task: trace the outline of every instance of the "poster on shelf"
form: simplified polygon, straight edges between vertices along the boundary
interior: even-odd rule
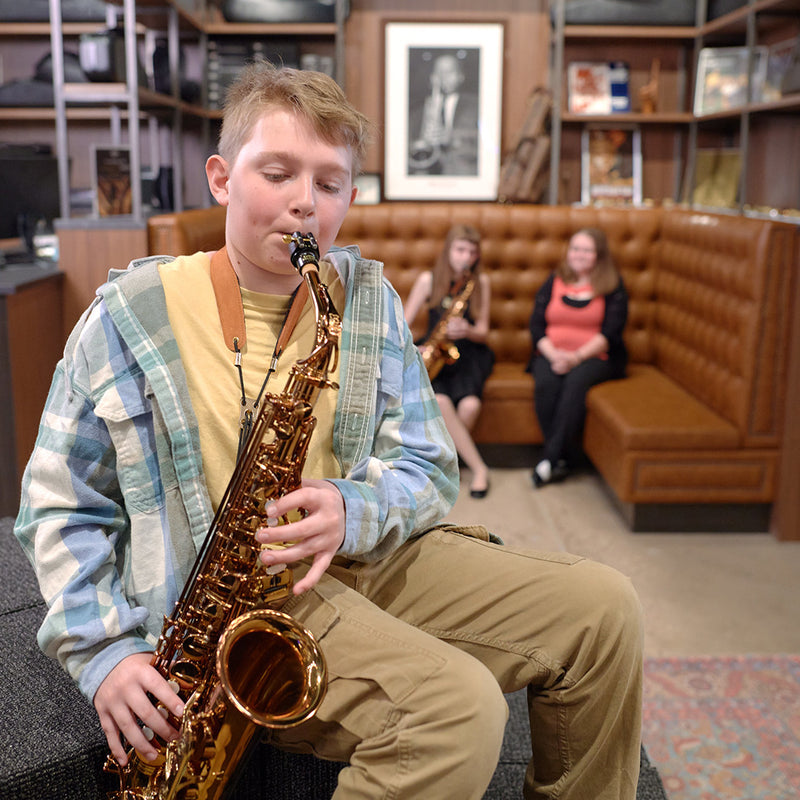
[[[642,163],[640,129],[636,126],[626,126],[612,127],[600,125],[587,125],[582,132],[581,153],[581,202],[585,205],[642,205]]]
[[[571,113],[604,115],[612,113],[611,70],[609,62],[571,62],[568,67],[568,108]]]
[[[703,48],[699,53],[694,105],[694,112],[697,116],[735,110],[744,106],[748,101],[748,79],[749,53],[747,47],[724,47],[722,48]],[[753,68],[750,77],[750,96],[757,102],[763,91],[767,62],[767,47],[760,46],[753,48]]]
[[[97,217],[104,217],[120,215],[128,215],[132,213],[132,192],[130,148],[123,146],[106,146],[92,145],[92,157],[91,161],[92,175],[93,213]]]

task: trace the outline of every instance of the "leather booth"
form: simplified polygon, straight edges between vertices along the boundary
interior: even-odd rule
[[[599,208],[484,203],[400,202],[352,206],[337,243],[359,245],[363,254],[385,262],[386,275],[404,299],[418,273],[432,266],[451,224],[470,223],[482,232],[482,267],[491,278],[492,292],[490,344],[496,353],[496,367],[486,386],[483,411],[474,432],[480,444],[539,444],[542,438],[533,411],[533,379],[524,371],[531,352],[528,323],[537,289],[564,255],[569,236],[580,227],[595,226],[604,230],[631,297],[626,338],[631,360],[627,378],[597,386],[588,394],[584,449],[634,529],[766,530],[769,507],[775,497],[785,403],[787,353],[798,252],[798,228],[776,221],[671,208]],[[224,210],[215,208],[152,217],[149,222],[151,253],[179,254],[218,247],[224,237]]]

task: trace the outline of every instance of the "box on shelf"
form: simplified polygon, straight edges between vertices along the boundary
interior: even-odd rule
[[[0,22],[50,22],[50,5],[48,0],[0,0]],[[61,0],[60,6],[62,22],[86,22],[105,21],[107,14],[107,4],[102,0]]]
[[[626,62],[615,61],[611,62],[573,62],[569,64],[567,72],[568,80],[568,109],[571,113],[584,114],[607,114],[630,111],[629,68]]]
[[[222,108],[226,91],[245,65],[257,59],[266,59],[273,63],[295,68],[299,67],[300,55],[299,45],[296,39],[289,37],[273,37],[268,39],[248,37],[209,37],[207,45],[207,54],[206,65],[208,81],[208,106],[212,109]]]
[[[746,5],[748,0],[708,0],[707,11],[707,20],[712,20],[722,16]]]
[[[262,22],[266,23],[299,22],[331,23],[335,21],[336,0],[225,0],[222,4],[222,12],[225,19],[230,22]]]
[[[565,24],[634,25],[658,25],[691,26],[695,25],[696,0],[648,0],[644,2],[631,2],[631,0],[565,0]]]
[[[723,47],[719,48],[703,48],[699,54],[693,113],[700,115],[734,110],[743,106],[748,102],[748,70],[750,54],[747,47]],[[767,47],[753,47],[753,70],[750,76],[750,96],[755,102],[762,96],[767,66]]]

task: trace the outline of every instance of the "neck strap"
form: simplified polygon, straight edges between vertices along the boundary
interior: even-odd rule
[[[246,328],[243,303],[238,279],[225,246],[212,255],[210,276],[214,292],[225,343],[231,352],[241,351],[246,343]],[[292,301],[275,347],[273,359],[280,357],[300,317],[308,295],[307,284],[303,281],[293,295]]]

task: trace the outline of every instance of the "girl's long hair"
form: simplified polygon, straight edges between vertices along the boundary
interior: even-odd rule
[[[476,279],[476,284],[472,296],[479,308],[481,292],[480,282],[478,278],[480,263],[480,250],[481,236],[477,229],[469,225],[457,224],[449,230],[443,247],[432,270],[432,288],[428,303],[430,308],[438,307],[444,297],[449,294],[455,275],[450,265],[450,249],[453,242],[457,240],[465,240],[478,246],[478,254],[475,262],[472,266],[472,274]]]
[[[596,263],[590,275],[590,282],[595,296],[603,296],[615,290],[619,284],[620,278],[619,272],[610,253],[607,238],[604,232],[599,229],[588,227],[577,230],[570,238],[570,242],[579,234],[587,235],[594,241],[596,252]],[[565,283],[570,284],[578,281],[578,275],[569,267],[565,258],[557,268],[556,273]]]

